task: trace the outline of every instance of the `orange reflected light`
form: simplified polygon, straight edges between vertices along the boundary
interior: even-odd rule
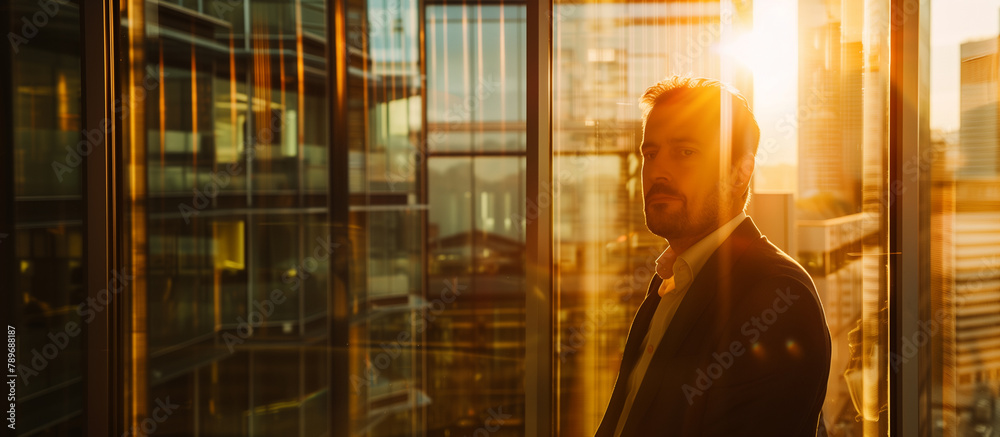
[[[754,78],[754,110],[769,110],[781,105],[784,98],[778,97],[796,93],[798,69],[798,19],[797,3],[793,0],[776,0],[769,2],[755,2],[753,15],[754,19],[753,30],[737,36],[719,45],[718,49],[720,54],[750,69]]]
[[[732,35],[717,46],[716,50],[724,62],[729,62],[747,68],[752,75],[752,90],[740,90],[750,96],[752,109],[761,130],[760,146],[755,174],[755,190],[784,192],[795,191],[798,136],[799,52],[798,5],[797,0],[774,0],[766,2],[754,2],[752,31]]]
[[[797,358],[801,356],[802,352],[800,347],[794,340],[790,339],[786,341],[786,349],[790,355]]]
[[[766,28],[756,28],[752,31],[736,37],[730,42],[720,44],[719,49],[720,53],[751,69],[755,79],[765,79],[770,76],[790,71],[793,73],[797,72],[797,54],[786,51],[787,42],[783,40],[795,36],[786,33],[785,29],[770,27]]]

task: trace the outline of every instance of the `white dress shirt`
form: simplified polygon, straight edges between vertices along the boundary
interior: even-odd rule
[[[658,291],[661,298],[652,318],[646,335],[641,345],[642,351],[627,381],[628,393],[614,436],[619,437],[637,392],[648,369],[649,363],[689,287],[708,259],[743,221],[748,216],[742,212],[678,256],[668,247],[656,261],[656,272],[664,280]]]

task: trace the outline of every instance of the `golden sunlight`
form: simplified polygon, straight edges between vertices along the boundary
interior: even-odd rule
[[[759,96],[754,103],[756,110],[785,107],[784,101],[791,97],[793,104],[796,93],[798,66],[798,54],[797,3],[793,0],[777,0],[769,2],[755,2],[753,30],[719,46],[720,54],[748,67],[752,71],[754,78],[754,95]]]

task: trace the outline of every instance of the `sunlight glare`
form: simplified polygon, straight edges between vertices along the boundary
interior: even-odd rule
[[[799,40],[798,17],[798,5],[796,0],[775,0],[766,2],[754,2],[753,27],[750,32],[735,37],[716,48],[722,57],[749,68],[753,76],[752,107],[761,129],[761,143],[768,153],[757,155],[766,158],[758,163],[763,165],[758,169],[758,173],[767,173],[766,166],[781,165],[794,165],[797,159],[797,129],[794,122],[798,106]],[[762,174],[758,181],[759,188],[780,188],[785,186],[785,177],[766,177]],[[786,174],[790,168],[779,168],[779,173]],[[766,180],[771,180],[776,186],[770,186]]]
[[[790,93],[794,96],[798,70],[797,9],[794,0],[780,0],[772,2],[756,2],[754,6],[754,25],[752,31],[734,38],[731,42],[720,46],[719,50],[721,54],[751,69],[754,77],[755,94],[761,96],[782,96]],[[755,104],[769,105],[769,99],[763,99]]]

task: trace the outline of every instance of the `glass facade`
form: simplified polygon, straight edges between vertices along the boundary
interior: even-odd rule
[[[492,414],[503,416],[503,425],[495,435],[523,435],[525,415],[525,231],[518,218],[523,216],[525,197],[526,25],[524,4],[428,3],[425,10],[425,48],[427,71],[426,146],[428,210],[427,216],[428,294],[433,314],[435,299],[444,305],[439,317],[428,323],[426,369],[428,393],[433,402],[427,408],[427,435],[473,435]],[[451,301],[447,290],[455,285],[462,293]]]
[[[82,161],[95,147],[82,132],[82,48],[75,37],[81,32],[80,13],[78,2],[53,2],[43,5],[12,2],[4,6],[10,17],[10,57],[5,66],[4,112],[3,169],[3,227],[0,231],[0,248],[3,252],[4,301],[2,305],[11,316],[6,325],[9,340],[14,339],[18,355],[15,363],[8,362],[5,382],[16,381],[16,426],[20,434],[78,435],[84,431],[84,368],[85,346],[81,337],[90,313],[100,311],[102,304],[89,300],[84,278],[87,262],[83,221],[86,198]]]
[[[314,346],[324,337],[330,249],[337,244],[325,230],[328,150],[324,118],[326,95],[324,2],[257,2],[234,5],[223,2],[136,2],[121,3],[127,35],[121,98],[130,102],[123,131],[130,139],[123,153],[132,170],[127,177],[128,271],[137,278],[126,304],[131,313],[131,356],[134,361],[130,394],[136,430],[161,404],[177,404],[168,419],[156,424],[156,432],[193,435],[222,435],[236,431],[252,435],[286,433],[313,435],[326,431],[328,425],[307,412],[323,411],[329,403],[328,358]]]
[[[930,147],[910,160],[908,176],[912,179],[919,171],[927,174],[929,190],[931,283],[929,323],[922,329],[931,341],[914,336],[910,341],[928,343],[933,354],[931,362],[933,417],[937,424],[933,435],[953,436],[984,435],[998,429],[1000,418],[996,409],[1000,402],[1000,363],[998,359],[996,319],[1000,302],[1000,177],[1000,143],[997,136],[998,85],[998,22],[995,17],[1000,8],[1000,2],[959,2],[960,10],[949,11],[940,4],[932,4],[930,38],[931,47]]]
[[[909,0],[644,1],[552,2],[440,0],[4,0],[8,40],[2,69],[4,142],[0,156],[0,272],[8,287],[0,313],[7,319],[11,409],[6,416],[16,435],[87,435],[102,427],[130,435],[593,436],[611,397],[629,328],[666,242],[645,229],[643,210],[640,96],[646,87],[671,74],[721,78],[747,95],[762,130],[748,213],[767,237],[809,271],[816,285],[832,336],[832,362],[821,425],[826,435],[991,435],[999,428],[1000,342],[993,327],[1000,316],[1000,133],[999,1],[949,3]],[[96,33],[116,49],[94,58],[94,14],[104,14],[114,31]],[[551,129],[534,132],[536,108],[548,107]],[[94,183],[94,162],[108,164],[107,185]],[[89,108],[103,98],[113,111],[102,121]],[[93,405],[96,390],[106,390],[107,418]],[[105,241],[91,230],[103,219],[112,235]],[[532,263],[535,247],[551,255],[551,264]],[[92,76],[99,65],[109,65],[107,78]],[[552,391],[539,393],[534,374]],[[915,70],[918,86],[901,78]],[[546,63],[532,59],[541,44]]]
[[[554,47],[554,139],[555,259],[558,277],[559,430],[569,436],[594,434],[611,395],[632,316],[638,307],[666,242],[648,232],[644,224],[640,153],[641,121],[637,100],[646,88],[670,73],[719,78],[746,92],[763,130],[755,169],[757,180],[748,213],[772,241],[806,267],[816,282],[834,341],[833,363],[823,416],[830,435],[877,435],[881,406],[886,405],[886,318],[887,294],[884,259],[888,239],[882,175],[888,146],[886,116],[887,64],[862,65],[854,60],[869,57],[884,62],[888,3],[798,1],[798,28],[777,30],[799,33],[799,57],[765,64],[751,57],[765,55],[754,48],[769,35],[753,26],[755,19],[767,20],[795,2],[777,5],[718,2],[647,4],[556,4]],[[783,67],[793,69],[790,81],[775,84],[765,78]],[[783,128],[798,136],[788,147],[777,142],[787,135]],[[798,187],[772,182],[777,179],[795,180],[797,173]],[[809,93],[818,87],[824,91],[818,100]]]
[[[134,426],[141,426],[146,412],[165,399],[184,399],[176,413],[187,419],[165,422],[157,431],[221,436],[236,429],[249,435],[298,434],[437,435],[476,431],[491,411],[505,415],[503,435],[519,435],[524,419],[524,231],[515,219],[525,204],[525,126],[524,6],[362,2],[331,5],[323,1],[166,3],[134,1],[121,4],[129,33],[124,91],[138,103],[130,107],[126,155],[133,170],[128,184],[129,268],[138,280],[128,307],[135,313],[130,330],[134,385],[127,395],[135,407]],[[327,62],[332,31],[326,20],[329,8],[344,7],[344,45],[335,63]],[[335,430],[323,414],[330,408],[348,408],[350,423]],[[330,97],[331,74],[341,74],[342,95]],[[332,361],[343,359],[346,372],[331,383]],[[337,260],[347,260],[345,282],[336,277]],[[336,306],[329,297],[342,291],[347,308]],[[342,112],[331,113],[331,98],[343,98]],[[335,175],[334,163],[346,163],[346,178]],[[331,333],[341,316],[345,332]],[[329,348],[345,348],[341,355],[329,355]]]

